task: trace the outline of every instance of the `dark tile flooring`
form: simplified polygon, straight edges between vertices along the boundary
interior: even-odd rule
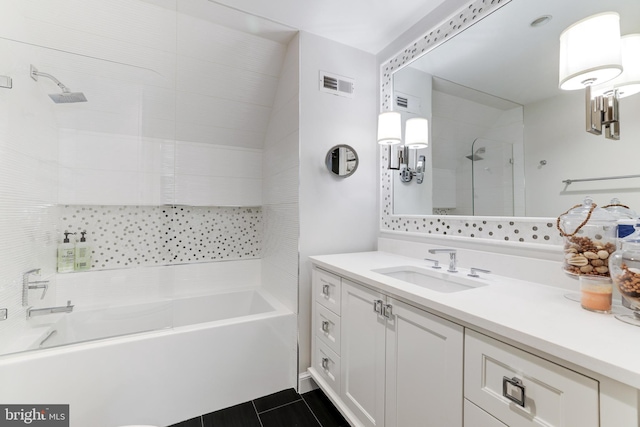
[[[277,393],[204,415],[170,426],[171,427],[349,427],[348,423],[319,388],[300,396],[294,389],[288,389]]]

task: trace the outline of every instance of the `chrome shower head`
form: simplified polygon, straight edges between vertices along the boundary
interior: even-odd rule
[[[486,147],[481,147],[477,149],[473,154],[465,156],[468,159],[474,161],[483,160],[483,157],[478,154],[484,154],[486,151]]]
[[[84,94],[80,92],[63,92],[56,94],[49,94],[49,97],[56,103],[69,103],[84,102],[88,102]]]
[[[30,67],[30,75],[33,80],[38,81],[38,77],[40,76],[48,78],[54,82],[62,91],[62,93],[54,94],[49,94],[49,97],[56,103],[65,103],[88,102],[84,94],[80,92],[71,92],[70,89],[53,76],[49,74],[40,72],[32,65]]]

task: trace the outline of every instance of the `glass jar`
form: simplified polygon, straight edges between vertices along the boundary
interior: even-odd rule
[[[638,221],[638,217],[637,213],[625,205],[621,204],[620,200],[614,197],[608,205],[602,207],[613,215],[617,221],[617,237],[620,239],[625,237],[634,232],[634,227]]]
[[[622,242],[622,248],[612,254],[609,261],[609,265],[611,273],[611,277],[614,284],[619,290],[622,296],[629,304],[631,309],[640,310],[640,240],[631,240]]]
[[[598,208],[591,198],[587,197],[581,205],[577,205],[558,217],[557,224],[558,229],[564,238],[564,257],[563,268],[566,273],[573,276],[588,275],[609,277],[609,270],[608,261],[610,256],[616,249],[616,218],[604,209]]]

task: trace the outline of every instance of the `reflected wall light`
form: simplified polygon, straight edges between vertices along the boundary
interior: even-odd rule
[[[426,157],[418,154],[416,150],[428,147],[428,120],[424,118],[412,118],[407,120],[405,126],[405,144],[402,146],[401,127],[402,118],[400,112],[384,112],[379,115],[378,122],[378,143],[381,145],[389,146],[388,169],[400,171],[400,177],[402,182],[408,183],[415,177],[418,184],[423,182],[424,177]],[[397,154],[397,158],[393,159],[394,150]],[[412,165],[409,165],[411,157],[413,160]],[[410,154],[410,150],[414,152],[412,157]],[[396,144],[397,148],[393,147]]]
[[[597,95],[601,95],[617,89],[619,98],[621,99],[635,94],[640,93],[640,34],[629,34],[621,37],[621,48],[623,72],[616,78],[606,83],[597,86],[593,88],[593,92]]]
[[[622,60],[619,15],[614,12],[605,12],[588,17],[573,24],[564,30],[560,36],[559,87],[564,90],[586,89],[586,130],[590,133],[600,135],[605,127],[605,136],[610,139],[619,139],[618,91],[614,89],[610,94],[597,95],[592,98],[592,87],[609,81],[620,75],[623,69]]]

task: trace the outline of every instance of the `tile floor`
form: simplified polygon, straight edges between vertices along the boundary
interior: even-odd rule
[[[171,427],[349,427],[348,423],[319,388],[300,396],[294,389],[288,389],[280,392],[201,416],[170,426]]]

